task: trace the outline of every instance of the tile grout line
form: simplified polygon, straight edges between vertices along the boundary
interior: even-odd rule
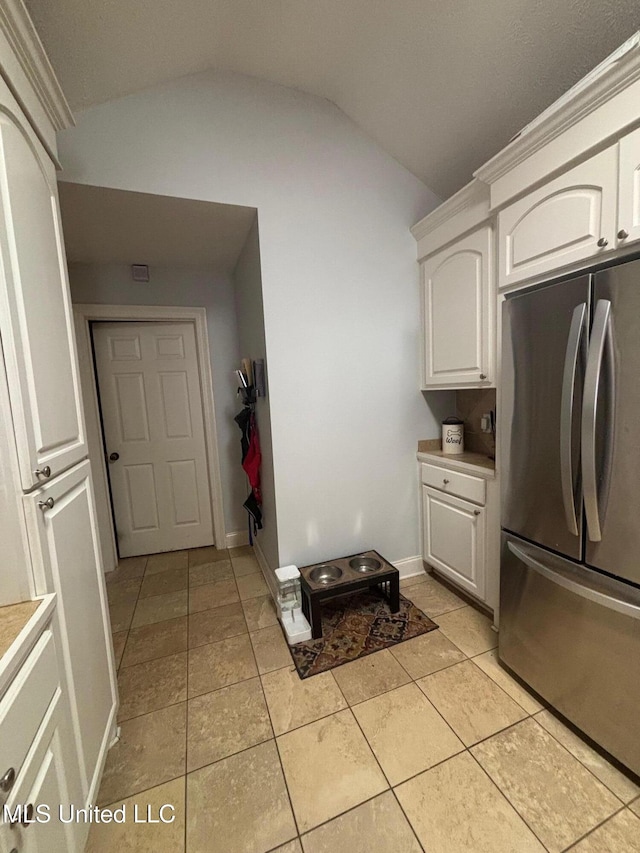
[[[296,837],[300,842],[300,846],[302,846],[301,835],[297,817],[294,809],[291,795],[278,743],[278,739],[275,733],[271,712],[262,681],[262,675],[259,671],[258,663],[253,644],[250,639],[250,644],[256,668],[258,671],[258,677],[270,724],[273,735],[274,744],[289,804],[296,832]],[[278,850],[275,846],[274,850]]]
[[[505,792],[492,777],[477,758],[471,751],[471,747],[466,750],[472,759],[477,765],[481,771],[504,799],[518,816],[536,839],[537,839],[545,851],[549,851],[549,849],[522,814]]]
[[[625,802],[609,785],[600,779],[583,760],[573,753],[569,749],[562,741],[535,718],[544,712],[550,713],[556,719],[552,712],[552,706],[543,707],[543,708],[531,715],[535,722],[543,728],[546,733],[562,747],[577,761],[602,785],[617,799],[622,803],[623,807],[628,807],[635,802],[638,797],[634,796],[629,802]],[[636,783],[609,761],[594,750],[588,743],[584,742],[586,746],[594,752],[599,757],[626,779],[636,785]],[[564,725],[560,719],[559,724]]]
[[[388,785],[387,789],[392,793],[413,834],[424,853],[424,848],[418,837],[415,829],[408,816],[399,801],[395,793],[394,787],[384,770],[367,736],[358,719],[350,706],[349,709],[362,735],[382,774]],[[375,795],[380,797],[385,791]],[[412,680],[410,683],[414,684],[416,682]],[[402,685],[400,688],[407,685]],[[358,805],[364,805],[362,803]]]
[[[562,849],[562,853],[569,853],[581,842],[614,818],[629,808],[623,805],[622,807],[606,818],[569,845],[568,847]]]

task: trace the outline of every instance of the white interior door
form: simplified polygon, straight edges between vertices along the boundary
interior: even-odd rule
[[[93,334],[98,383],[119,553],[123,557],[196,547],[213,544],[212,508],[207,464],[201,391],[194,328],[190,323],[94,323]]]

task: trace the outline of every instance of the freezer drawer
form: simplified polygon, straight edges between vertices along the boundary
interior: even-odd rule
[[[640,773],[640,590],[560,558],[508,534],[502,534],[499,658],[563,715],[635,773]]]

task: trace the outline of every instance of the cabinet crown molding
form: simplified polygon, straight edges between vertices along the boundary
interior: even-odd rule
[[[485,219],[489,214],[489,188],[480,180],[474,179],[441,204],[417,223],[410,229],[412,234],[417,241],[432,233],[440,226],[457,215],[461,210],[476,205],[486,204],[486,212]]]
[[[526,126],[496,155],[474,172],[474,177],[490,185],[586,117],[640,78],[640,31],[638,31],[588,74]]]
[[[38,34],[26,8],[20,0],[0,0],[0,30],[4,35],[12,49],[16,59],[25,75],[44,110],[56,131],[65,129],[75,124],[73,116]]]

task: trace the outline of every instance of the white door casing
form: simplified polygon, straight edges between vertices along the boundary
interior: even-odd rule
[[[12,412],[14,420],[22,486],[26,491],[47,480],[47,474],[35,473],[50,470],[51,477],[81,460],[87,453],[79,380],[74,345],[73,324],[57,200],[54,166],[46,155],[40,155],[26,133],[9,114],[0,113],[0,215],[4,223],[0,233],[0,332],[3,338]]]
[[[204,432],[203,407],[193,324],[98,323],[92,328],[107,457],[118,453],[119,458],[108,463],[120,557],[124,557],[213,544],[212,510]]]

